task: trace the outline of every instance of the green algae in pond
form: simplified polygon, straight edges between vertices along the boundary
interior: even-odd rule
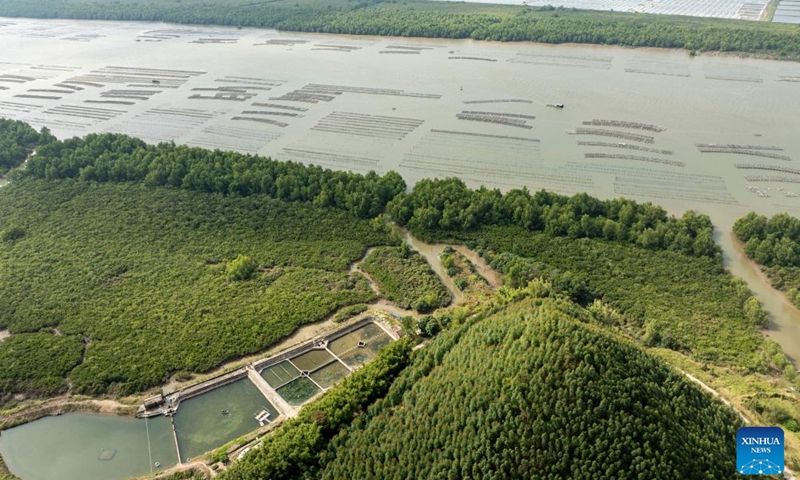
[[[146,420],[86,413],[69,413],[58,417],[46,417],[24,425],[3,431],[0,435],[0,452],[11,473],[25,480],[119,480],[169,468],[178,462],[169,418],[159,417]]]
[[[305,371],[312,371],[334,360],[333,356],[325,350],[318,349],[314,349],[309,351],[291,359],[291,362],[299,369]]]
[[[253,431],[261,426],[255,417],[263,408],[268,411],[272,420],[280,415],[273,406],[249,380],[245,378],[190,399],[181,402],[174,418],[182,460],[196,457],[221,446],[228,442]]]
[[[307,401],[312,397],[321,391],[308,377],[301,377],[280,388],[277,391],[290,405],[295,406],[301,405]]]
[[[330,342],[329,349],[341,359],[345,363],[352,368],[362,365],[375,357],[381,348],[391,342],[391,337],[382,329],[374,323],[368,323],[362,327]]]

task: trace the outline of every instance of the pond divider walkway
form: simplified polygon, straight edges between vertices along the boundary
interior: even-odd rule
[[[283,361],[315,349],[324,350],[345,366],[350,372],[354,370],[327,348],[329,342],[335,340],[361,328],[370,323],[376,325],[394,340],[398,340],[400,335],[378,318],[368,315],[360,320],[326,336],[312,339],[276,355],[257,361],[228,373],[199,383],[165,396],[163,394],[147,399],[139,408],[136,414],[137,418],[149,418],[161,415],[171,416],[177,413],[180,402],[202,394],[245,378],[249,380],[279,412],[283,416],[290,418],[296,416],[299,408],[291,406],[261,375],[261,371]],[[177,447],[177,437],[173,421],[173,430]],[[322,390],[327,390],[319,386],[313,379],[307,377]]]
[[[252,365],[246,367],[249,380],[256,386],[267,399],[279,412],[284,417],[291,418],[297,415],[297,410],[286,402],[268,383]]]

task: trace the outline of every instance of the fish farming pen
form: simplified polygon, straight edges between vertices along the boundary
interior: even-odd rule
[[[405,50],[414,51],[433,50],[438,47],[426,46],[419,46],[397,45],[389,45],[384,48],[390,49]]]
[[[33,93],[46,93],[67,94],[71,94],[76,92],[74,90],[54,89],[29,89],[26,91]]]
[[[84,103],[99,104],[123,105],[129,106],[137,104],[131,101],[113,100],[84,100]]]
[[[705,148],[717,148],[734,149],[757,150],[763,150],[782,151],[784,150],[781,146],[767,145],[760,145],[738,144],[716,144],[702,143],[698,143],[694,145],[700,149]]]
[[[489,123],[527,129],[532,129],[533,127],[526,124],[526,120],[502,117],[498,117],[486,115],[477,115],[460,113],[455,116],[460,120],[475,121]]]
[[[575,129],[575,131],[567,131],[567,135],[591,135],[604,136],[651,144],[654,143],[654,137],[626,132],[613,130],[589,128],[582,128],[580,127]]]
[[[100,98],[117,99],[140,100],[147,100],[154,95],[164,92],[161,90],[110,90],[105,92],[100,93]]]
[[[309,84],[302,88],[318,92],[322,92],[329,95],[339,95],[343,93],[352,93],[376,95],[381,95],[418,98],[433,99],[439,99],[443,96],[436,94],[432,94],[410,93],[403,90],[374,88],[368,87],[357,87],[321,84]]]
[[[594,119],[589,121],[583,121],[581,124],[591,126],[606,126],[650,131],[658,133],[666,131],[665,127],[655,125],[636,122],[613,120]]]
[[[634,155],[622,154],[596,153],[585,153],[584,158],[595,158],[618,159],[634,160],[639,161],[664,164],[667,165],[683,167],[686,164],[683,162],[672,160],[653,157],[647,157]]]
[[[319,121],[311,130],[346,134],[395,140],[401,140],[424,122],[423,120],[404,118],[341,112],[333,112]]]
[[[231,119],[233,121],[246,121],[255,122],[274,125],[283,128],[289,125],[286,123],[271,119],[246,117],[236,116]]]
[[[252,86],[265,86],[274,87],[281,86],[287,82],[283,80],[266,79],[253,77],[225,76],[222,78],[213,80],[219,83],[229,83],[244,84]]]
[[[18,94],[13,96],[16,98],[27,98],[36,99],[55,100],[59,100],[63,98],[60,96],[41,95],[27,94]]]
[[[614,57],[594,56],[547,55],[528,53],[518,53],[508,62],[517,63],[567,67],[590,68],[603,69],[607,70],[611,68]]]
[[[285,148],[282,150],[291,156],[297,156],[312,160],[337,164],[350,164],[365,167],[375,167],[381,160],[371,158],[327,152],[323,152],[292,148]]]
[[[300,118],[305,116],[299,113],[285,112],[264,111],[252,110],[246,110],[241,112],[242,114],[255,115],[268,115],[277,116],[296,117]]]
[[[576,144],[582,146],[605,147],[627,149],[647,152],[668,155],[672,155],[675,153],[671,150],[651,148],[639,145],[616,142],[588,141],[577,141]]]
[[[77,117],[103,121],[112,119],[122,114],[127,113],[126,111],[80,106],[60,105],[42,112],[45,114],[73,117]]]
[[[403,54],[418,55],[422,52],[419,51],[401,50],[382,50],[377,53],[382,54]]]
[[[713,190],[724,192],[728,191],[726,184],[714,184],[710,185],[706,184],[695,184],[678,181],[670,181],[668,180],[662,181],[654,179],[643,180],[635,177],[617,176],[614,181],[621,184],[627,184],[639,186],[645,185],[649,185],[661,187],[669,187],[690,190],[706,191]]]
[[[84,88],[76,85],[72,85],[65,82],[63,83],[57,83],[52,86],[66,89],[70,89],[74,91],[80,91],[84,90]]]
[[[257,153],[259,149],[270,142],[282,137],[283,133],[265,131],[261,129],[249,128],[237,126],[212,126],[205,127],[193,137],[186,141],[186,145],[203,147],[213,149],[229,150],[250,153]]]
[[[794,83],[800,82],[800,76],[795,76],[779,75],[776,80],[776,81],[783,82],[796,82]]]
[[[359,50],[363,47],[352,46],[332,45],[316,45],[310,50],[315,51],[332,51],[348,53]]]
[[[777,176],[759,175],[745,175],[744,179],[748,181],[761,182],[773,182],[796,183],[800,183],[800,178],[790,177]]]
[[[489,116],[495,116],[515,118],[526,119],[530,119],[532,120],[536,118],[535,116],[529,115],[509,113],[494,112],[478,111],[462,111],[461,114],[467,114]]]
[[[226,87],[206,88],[193,88],[192,91],[207,92],[210,93],[196,93],[188,97],[190,99],[215,100],[232,101],[247,101],[258,95],[258,93],[250,92],[251,87],[238,87],[224,86]]]
[[[263,103],[253,102],[252,106],[262,107],[275,108],[293,111],[301,112],[305,112],[309,110],[308,108],[299,107],[293,106],[289,106],[277,104],[269,103]]]
[[[494,100],[480,100],[464,101],[463,104],[483,104],[504,103],[519,103],[532,104],[533,101],[525,99],[498,99]]]
[[[235,44],[238,42],[238,38],[202,38],[196,39],[189,43],[202,44],[223,44],[227,45],[231,44]]]
[[[738,169],[756,169],[776,171],[780,172],[800,175],[800,169],[785,167],[769,165],[759,164],[733,164]]]
[[[729,194],[721,195],[711,194],[701,191],[683,191],[656,189],[646,186],[640,186],[642,187],[614,184],[614,193],[619,195],[632,196],[648,197],[691,202],[704,202],[728,205],[739,205],[739,202]]]
[[[756,156],[781,160],[789,161],[793,160],[789,156],[758,150],[750,150],[738,148],[703,147],[699,147],[700,152],[705,153],[720,153],[735,154]]]
[[[487,58],[482,57],[462,56],[451,56],[447,59],[454,60],[473,60],[480,61],[493,62],[497,62],[497,59]]]
[[[724,180],[721,176],[690,173],[682,172],[674,170],[663,170],[639,166],[621,165],[601,163],[590,163],[570,161],[566,163],[566,168],[572,171],[581,171],[604,174],[628,176],[634,175],[638,178],[642,180],[650,178],[657,180],[671,179],[688,183],[705,184],[725,184]]]
[[[305,44],[311,42],[308,40],[282,39],[271,39],[261,43],[253,44],[253,46],[293,46]]]

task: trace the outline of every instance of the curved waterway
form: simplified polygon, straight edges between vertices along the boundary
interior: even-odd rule
[[[164,416],[146,420],[86,413],[69,413],[59,416],[47,417],[27,424],[0,432],[0,452],[10,471],[24,480],[120,480],[169,468],[177,463],[177,455],[170,420]]]
[[[47,126],[60,138],[97,132],[127,133],[153,143],[164,141],[265,155],[349,171],[399,171],[410,185],[424,178],[457,176],[473,187],[546,189],[565,194],[584,192],[603,198],[625,197],[657,203],[675,214],[692,208],[712,217],[728,269],[746,280],[772,315],[768,333],[796,362],[800,361],[800,315],[780,293],[773,290],[730,238],[732,221],[751,210],[768,215],[783,211],[800,214],[800,186],[791,178],[800,160],[800,64],[709,55],[690,57],[684,51],[458,40],[344,36],[152,23],[3,19],[0,30],[3,53],[0,76],[8,80],[0,92],[0,116],[26,121],[37,127]],[[163,466],[176,462],[169,419],[142,420],[73,414],[38,421],[0,433],[0,451],[12,471],[26,480],[112,480],[147,473],[156,460]],[[239,417],[220,418],[222,406],[195,407],[202,398],[185,405],[211,424],[226,421],[232,435]],[[181,441],[190,454],[211,444],[199,434]],[[722,153],[708,144],[744,146]],[[154,449],[147,427],[155,427],[158,447]],[[241,415],[252,415],[256,405],[244,405]],[[648,130],[625,128],[635,123],[649,125]],[[547,108],[550,103],[566,103],[565,109]],[[430,259],[437,249],[421,249]]]
[[[768,279],[758,266],[745,255],[741,243],[731,231],[732,222],[726,222],[716,227],[721,231],[717,239],[723,249],[723,260],[726,267],[732,274],[744,280],[756,295],[769,315],[770,320],[765,335],[779,343],[784,351],[797,368],[800,368],[800,312],[788,299],[783,293],[772,287]]]

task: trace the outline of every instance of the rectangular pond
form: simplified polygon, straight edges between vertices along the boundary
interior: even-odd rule
[[[15,475],[26,480],[117,480],[149,474],[175,465],[178,459],[169,418],[163,417],[141,420],[131,418],[84,413],[69,413],[64,415],[48,417],[0,432],[0,452],[10,471]]]
[[[230,441],[255,430],[261,426],[255,416],[264,408],[270,413],[270,419],[278,418],[279,412],[246,377],[235,382],[181,402],[174,418],[181,455],[184,461],[219,447]]]
[[[376,356],[379,350],[384,346],[390,343],[392,339],[384,330],[374,323],[369,323],[354,331],[340,337],[330,342],[328,348],[332,352],[351,368],[354,368],[364,364]]]

